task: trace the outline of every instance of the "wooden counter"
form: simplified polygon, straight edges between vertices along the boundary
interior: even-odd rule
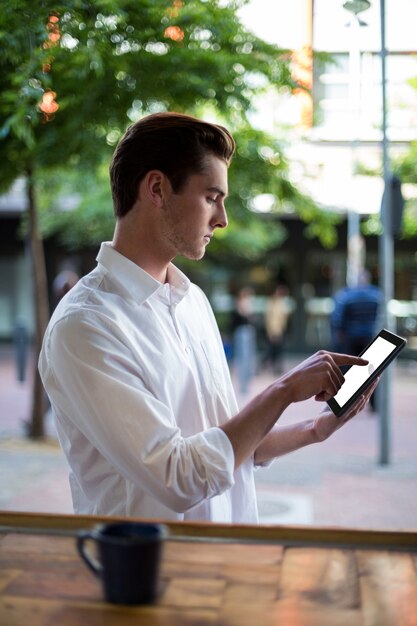
[[[161,595],[157,605],[141,607],[118,607],[103,602],[100,582],[90,572],[78,556],[74,538],[78,530],[91,527],[103,519],[94,517],[0,513],[0,626],[153,626],[215,626],[417,626],[417,534],[271,526],[234,526],[207,524],[168,524],[170,538],[165,544],[161,581]]]

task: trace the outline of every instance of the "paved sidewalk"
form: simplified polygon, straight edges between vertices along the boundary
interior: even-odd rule
[[[326,442],[305,448],[276,460],[271,466],[255,472],[261,518],[264,523],[294,524],[401,530],[417,529],[417,364],[413,363],[393,365],[393,403],[391,461],[389,465],[379,465],[379,417],[367,410],[358,416]],[[13,350],[2,347],[0,351],[0,509],[10,510],[67,513],[72,511],[65,459],[56,440],[53,423],[48,420],[46,425],[47,437],[42,443],[26,439],[24,424],[29,412],[31,385],[30,380],[22,384],[17,382]],[[279,421],[282,425],[319,414],[320,406],[312,400],[290,406]],[[265,372],[253,381],[249,397],[253,396],[271,382],[271,377]],[[292,367],[294,358],[286,364]]]

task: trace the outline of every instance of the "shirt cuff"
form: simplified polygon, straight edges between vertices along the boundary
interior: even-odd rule
[[[234,453],[232,445],[226,434],[219,427],[212,427],[203,432],[188,438],[189,443],[194,439],[201,461],[206,470],[206,477],[209,487],[209,492],[207,495],[209,498],[222,493],[234,485]]]

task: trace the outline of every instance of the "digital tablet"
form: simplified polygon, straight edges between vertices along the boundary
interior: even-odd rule
[[[327,403],[337,417],[341,416],[355,401],[372,382],[388,365],[399,353],[407,343],[405,339],[383,328],[379,333],[363,351],[359,356],[369,361],[368,365],[361,366],[355,365],[351,366],[344,374],[345,380],[338,392],[334,397],[330,399]]]

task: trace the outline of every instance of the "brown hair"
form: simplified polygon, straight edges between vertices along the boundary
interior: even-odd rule
[[[207,154],[212,154],[224,160],[229,164],[235,150],[235,142],[229,131],[222,126],[206,122],[185,114],[164,112],[150,115],[143,118],[129,127],[116,148],[110,166],[110,178],[115,217],[123,217],[131,209],[137,198],[138,186],[148,171],[155,169],[161,171],[168,177],[175,194],[180,191],[189,176],[203,171]]]

